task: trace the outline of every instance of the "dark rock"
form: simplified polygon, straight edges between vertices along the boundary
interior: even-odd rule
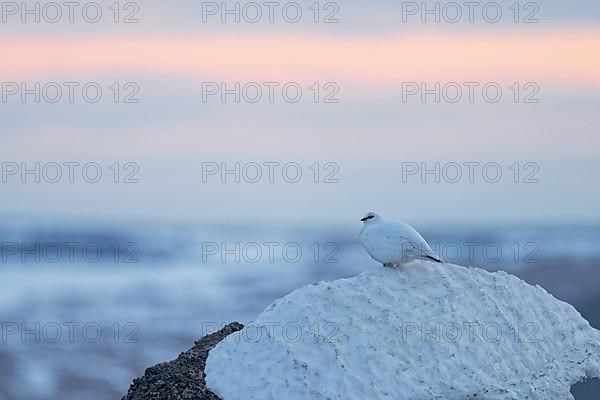
[[[193,347],[187,351],[180,354],[177,359],[156,365],[145,370],[144,376],[135,379],[129,389],[128,394],[121,400],[221,400],[219,397],[206,388],[204,370],[209,351],[213,349],[217,344],[229,335],[242,329],[243,325],[235,322],[228,325],[218,332],[204,337],[195,343]]]

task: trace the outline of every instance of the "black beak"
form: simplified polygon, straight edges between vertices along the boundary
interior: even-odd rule
[[[365,217],[366,218],[363,218],[359,221],[363,222],[367,221],[369,218]]]

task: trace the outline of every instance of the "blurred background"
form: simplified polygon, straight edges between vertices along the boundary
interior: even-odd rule
[[[457,264],[509,271],[574,305],[592,325],[600,329],[600,188],[598,184],[600,107],[600,3],[591,0],[528,2],[401,2],[382,0],[369,4],[353,0],[341,2],[199,2],[183,0],[171,3],[148,0],[141,2],[77,2],[70,6],[49,2],[1,2],[0,43],[0,272],[0,399],[115,399],[124,394],[131,380],[149,366],[175,357],[200,337],[231,321],[249,322],[274,300],[307,283],[352,276],[378,265],[365,254],[357,240],[361,218],[368,210],[414,225],[444,259]],[[598,383],[586,383],[572,389],[577,399],[597,399],[600,389]]]

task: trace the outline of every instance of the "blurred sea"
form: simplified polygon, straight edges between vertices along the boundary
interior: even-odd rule
[[[348,277],[378,266],[363,250],[357,238],[360,225],[339,228],[307,226],[202,224],[194,223],[92,223],[70,224],[34,221],[0,220],[0,324],[0,399],[117,399],[125,393],[132,379],[154,364],[174,358],[200,337],[231,321],[249,322],[269,304],[298,287],[325,279]],[[532,284],[539,284],[558,298],[573,304],[596,328],[600,327],[600,225],[561,226],[417,227],[428,241],[449,262],[514,273]],[[587,385],[576,392],[576,399],[598,399],[598,391]]]

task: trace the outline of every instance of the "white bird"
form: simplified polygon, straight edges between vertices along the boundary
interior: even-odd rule
[[[383,220],[377,213],[370,212],[361,220],[364,224],[359,236],[362,243],[368,253],[372,258],[381,263],[386,267],[392,267],[409,263],[417,259],[424,260],[429,260],[440,263],[444,262],[436,254],[421,235],[410,225],[400,222],[389,221]]]

